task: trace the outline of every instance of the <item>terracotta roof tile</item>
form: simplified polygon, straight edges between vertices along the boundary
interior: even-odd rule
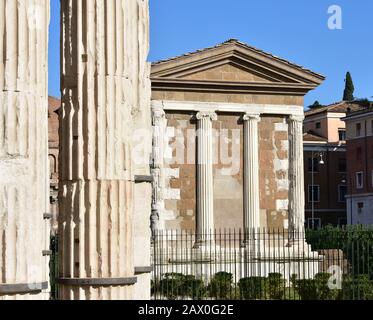
[[[304,141],[307,142],[326,142],[328,141],[327,138],[321,136],[311,131],[304,133],[303,138]]]
[[[353,112],[362,110],[366,109],[366,102],[364,101],[355,101],[351,102],[341,101],[342,102],[338,102],[322,107],[311,109],[305,112],[306,117],[325,112],[347,113],[347,111],[349,111]]]

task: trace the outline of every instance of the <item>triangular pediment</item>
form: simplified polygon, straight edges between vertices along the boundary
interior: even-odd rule
[[[200,50],[177,57],[162,61],[157,62],[152,65],[152,71],[151,75],[153,83],[160,82],[165,83],[167,79],[176,83],[198,83],[202,85],[208,83],[213,83],[217,85],[229,84],[231,86],[235,84],[246,85],[254,84],[259,86],[264,85],[269,86],[272,84],[278,88],[282,84],[294,88],[298,86],[305,92],[314,88],[320,84],[325,78],[321,75],[277,57],[242,43],[236,40],[230,40],[217,46]]]
[[[220,81],[227,81],[250,82],[270,82],[277,81],[276,79],[267,76],[259,71],[242,66],[241,66],[230,61],[231,62],[224,62],[220,65],[206,66],[197,70],[192,70],[176,77],[180,79],[195,80]]]

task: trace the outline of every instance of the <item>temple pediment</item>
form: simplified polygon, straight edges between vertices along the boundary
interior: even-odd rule
[[[321,75],[312,71],[235,40],[230,40],[214,47],[208,48],[166,60],[153,63],[151,75],[153,88],[158,89],[166,88],[195,89],[217,91],[268,92],[272,91],[304,94],[321,84],[325,78]]]

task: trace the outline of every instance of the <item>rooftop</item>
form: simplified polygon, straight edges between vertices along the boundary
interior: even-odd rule
[[[328,142],[328,139],[319,135],[318,135],[312,131],[308,131],[308,132],[303,134],[303,138],[304,142]]]
[[[326,112],[344,113],[353,112],[364,110],[369,106],[369,102],[364,100],[357,100],[355,101],[350,102],[344,101],[338,102],[325,106],[319,107],[312,109],[309,110],[305,112],[305,116],[307,117],[318,114]]]

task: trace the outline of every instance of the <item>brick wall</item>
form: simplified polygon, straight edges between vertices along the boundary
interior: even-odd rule
[[[261,226],[271,228],[280,228],[287,227],[289,198],[288,194],[289,190],[289,182],[288,178],[289,168],[288,151],[289,147],[288,130],[288,125],[285,117],[264,116],[259,124],[260,176],[260,188]]]
[[[166,112],[167,134],[170,140],[168,147],[165,151],[164,188],[164,210],[162,219],[166,229],[194,229],[196,221],[196,159],[195,146],[196,122],[193,117],[193,113],[179,112]],[[213,122],[214,133],[218,135],[214,140],[214,171],[214,203],[215,225],[216,229],[233,228],[243,228],[243,125],[240,114],[219,113],[217,121]],[[263,116],[259,124],[260,191],[261,223],[262,227],[277,228],[287,227],[288,211],[288,192],[289,188],[288,175],[289,162],[288,157],[288,126],[285,117],[277,116]],[[176,149],[176,144],[183,147]]]

